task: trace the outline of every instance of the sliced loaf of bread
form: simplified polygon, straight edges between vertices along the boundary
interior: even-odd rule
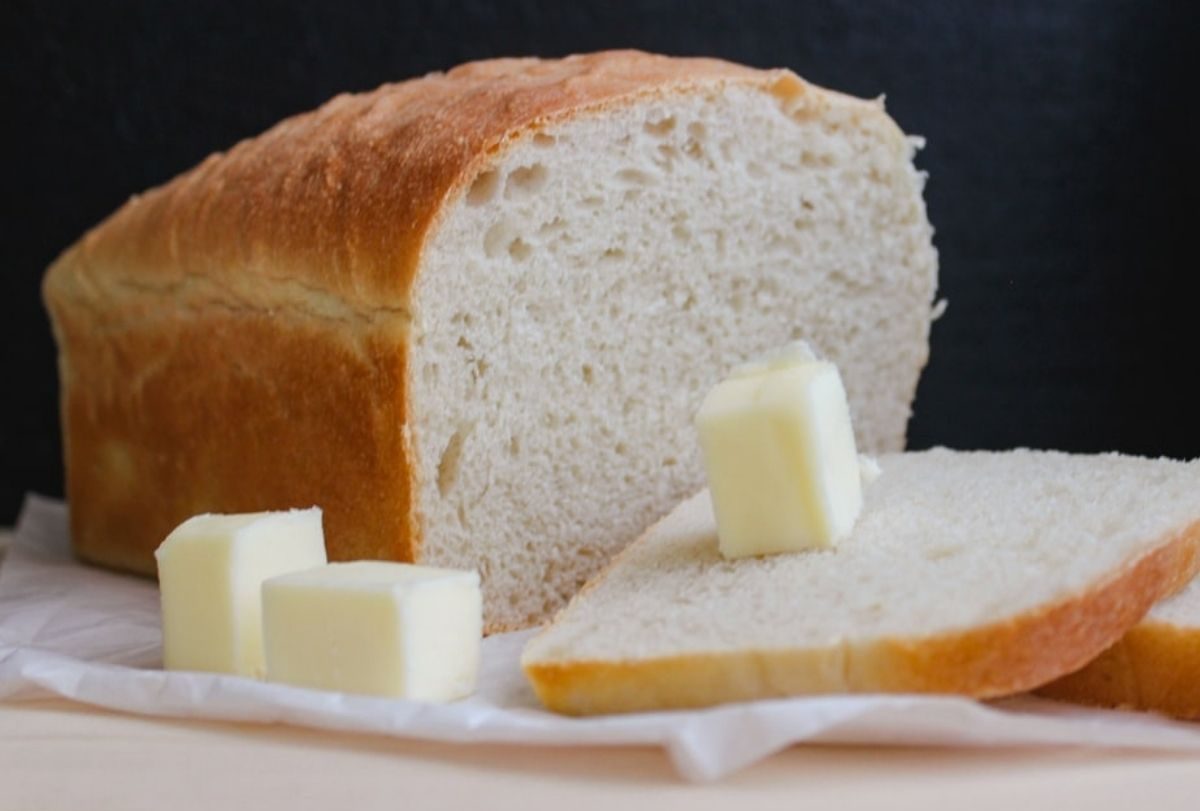
[[[1129,631],[1114,645],[1082,669],[1048,684],[1038,691],[1040,695],[1084,704],[1155,711],[1186,719],[1200,720],[1200,579],[1196,579],[1182,592],[1157,604],[1143,621]]]
[[[881,477],[867,490],[865,508],[851,536],[834,550],[727,561],[719,555],[708,492],[690,498],[615,559],[525,650],[522,665],[543,703],[557,712],[585,714],[683,707],[801,694],[844,692],[945,692],[988,698],[1029,690],[1083,666],[1138,622],[1158,599],[1179,589],[1200,567],[1200,463],[1020,450],[1002,453],[939,450],[884,456]]]
[[[787,70],[757,70],[720,61],[613,51],[554,60],[496,59],[333,100],[315,112],[290,119],[130,202],[63,254],[46,275],[45,292],[59,347],[67,481],[74,546],[80,557],[108,566],[154,573],[153,551],[170,529],[192,514],[322,506],[330,559],[400,559],[481,572],[489,631],[521,627],[547,618],[611,556],[703,482],[690,422],[702,396],[732,365],[799,337],[811,342],[841,367],[863,449],[901,450],[917,379],[927,357],[937,262],[913,156],[916,146],[875,102],[814,87]]]

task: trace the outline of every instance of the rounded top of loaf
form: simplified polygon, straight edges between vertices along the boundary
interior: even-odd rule
[[[404,315],[423,246],[444,207],[509,143],[563,117],[620,104],[636,98],[728,84],[755,85],[775,94],[797,114],[837,95],[813,88],[786,70],[763,71],[708,58],[674,58],[633,51],[612,51],[548,60],[531,58],[483,60],[364,93],[339,95],[314,111],[288,118],[262,134],[212,156],[170,182],[132,199],[73,246],[52,266],[44,287],[52,308],[56,297],[126,283],[141,289],[196,284],[219,284],[222,296],[253,303],[264,285],[289,287],[299,305],[371,315],[381,312]]]

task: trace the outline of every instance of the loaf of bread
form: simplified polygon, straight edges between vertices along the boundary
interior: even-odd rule
[[[1049,684],[1037,692],[1048,697],[1090,705],[1154,711],[1190,720],[1200,720],[1200,580],[1195,580],[1182,592],[1157,604],[1143,621],[1129,631],[1114,645],[1082,669]]]
[[[1029,690],[1083,666],[1138,622],[1158,599],[1179,589],[1200,567],[1200,463],[1026,451],[996,453],[932,451],[882,457],[882,475],[868,488],[863,513],[851,536],[834,549],[728,561],[720,556],[708,492],[692,497],[623,552],[525,650],[522,663],[542,702],[557,712],[587,714],[683,707],[801,694],[856,692],[939,692],[989,698]]]
[[[913,148],[879,103],[814,88],[786,70],[755,70],[718,61],[611,52],[547,61],[516,59],[477,63],[359,95],[345,95],[212,157],[172,182],[133,199],[63,254],[47,273],[43,289],[58,340],[67,481],[74,545],[80,557],[108,566],[153,574],[152,551],[172,527],[192,514],[321,506],[331,559],[402,559],[481,572],[489,630],[523,627],[552,613],[611,555],[702,482],[691,418],[704,393],[731,365],[799,337],[841,365],[863,449],[900,450],[917,379],[926,360],[937,265]]]

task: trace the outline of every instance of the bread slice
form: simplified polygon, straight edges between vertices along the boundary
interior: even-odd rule
[[[835,550],[726,561],[718,554],[710,501],[705,491],[686,501],[624,552],[523,651],[523,668],[546,707],[563,713],[586,714],[685,707],[800,694],[855,692],[939,692],[990,698],[1031,689],[1082,666],[1131,628],[1161,596],[1176,590],[1200,568],[1200,463],[1020,450],[1002,453],[937,450],[883,457],[881,477],[866,491],[866,506],[851,536]]]
[[[63,255],[45,277],[45,292],[59,345],[67,483],[75,548],[86,560],[152,574],[154,548],[174,525],[192,514],[322,506],[331,560],[380,557],[481,571],[489,630],[520,627],[546,618],[616,551],[703,481],[690,420],[703,395],[732,365],[792,339],[805,338],[841,366],[864,449],[902,449],[915,384],[926,359],[936,266],[913,148],[880,104],[811,87],[787,70],[756,70],[718,61],[615,51],[551,61],[516,59],[485,62],[335,100],[210,159],[165,186],[135,198]]]
[[[1184,591],[1155,605],[1145,619],[1129,631],[1114,645],[1084,667],[1041,688],[1039,694],[1058,699],[1093,705],[1155,711],[1185,719],[1200,720],[1200,579],[1193,581]]]

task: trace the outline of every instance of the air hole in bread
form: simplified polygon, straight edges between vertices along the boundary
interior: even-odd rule
[[[608,261],[616,261],[626,258],[626,252],[620,248],[610,247],[603,251],[601,258]]]
[[[514,242],[519,236],[516,228],[510,221],[503,220],[494,224],[486,231],[483,241],[483,248],[487,257],[496,258]]]
[[[562,216],[555,216],[554,218],[542,224],[538,230],[538,236],[543,239],[549,239],[563,233],[567,228],[567,222]]]
[[[950,558],[961,552],[963,548],[956,546],[945,546],[932,549],[926,554],[926,558],[931,561],[937,561]]]
[[[534,145],[539,147],[546,148],[552,147],[556,145],[558,139],[554,136],[542,132],[534,133],[532,140]]]
[[[439,494],[443,497],[447,496],[454,486],[459,476],[461,458],[464,446],[472,427],[468,424],[459,427],[451,436],[440,457],[437,472],[437,482]]]
[[[510,256],[517,261],[523,261],[529,258],[533,251],[532,246],[519,237],[509,243],[507,250]]]
[[[816,153],[805,149],[801,154],[801,164],[805,167],[810,169],[817,168],[827,168],[833,166],[835,161],[833,155],[826,153]]]
[[[507,179],[505,189],[505,197],[509,199],[533,195],[540,191],[548,181],[549,173],[548,169],[542,164],[534,164],[527,166],[521,166],[511,171]]]
[[[793,237],[776,234],[772,234],[767,242],[767,250],[771,253],[778,253],[790,255],[794,255],[800,252],[800,248],[799,244]]]
[[[665,137],[673,131],[677,123],[675,117],[671,116],[667,116],[654,120],[649,120],[644,124],[644,128],[647,133],[659,137]]]
[[[756,302],[761,306],[765,306],[772,305],[776,299],[781,297],[783,294],[778,283],[770,279],[759,280],[755,285],[754,292]],[[796,248],[795,243],[787,239],[787,243],[792,246],[793,250]]]
[[[475,180],[470,187],[466,198],[469,205],[480,206],[488,203],[494,198],[499,186],[499,173],[495,170],[489,170],[481,173]]]
[[[590,385],[594,383],[594,371],[592,366],[588,364],[583,364],[581,368],[581,376],[585,384]]]
[[[616,178],[623,183],[628,185],[639,186],[651,185],[655,179],[648,173],[642,170],[634,168],[621,169],[616,174]]]
[[[704,145],[707,139],[707,129],[703,123],[699,122],[693,122],[688,125],[687,130],[689,136],[684,149],[685,153],[694,159],[702,159],[705,155]]]

